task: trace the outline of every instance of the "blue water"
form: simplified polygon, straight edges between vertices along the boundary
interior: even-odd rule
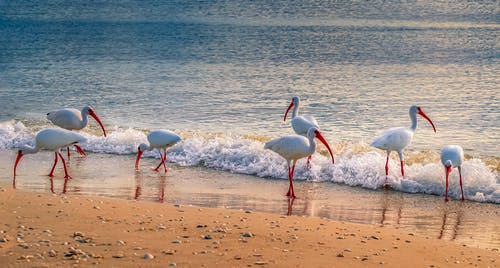
[[[97,153],[118,154],[133,154],[149,129],[164,128],[183,133],[184,142],[173,148],[171,160],[181,165],[206,167],[263,177],[286,178],[286,167],[280,158],[262,149],[263,141],[292,133],[291,126],[281,123],[284,112],[294,94],[304,100],[301,112],[316,116],[326,138],[332,143],[338,160],[333,167],[319,154],[311,172],[298,168],[296,179],[330,181],[376,189],[384,180],[384,153],[366,145],[385,128],[409,125],[408,107],[418,104],[433,120],[438,130],[436,135],[425,121],[420,124],[408,153],[407,179],[398,178],[397,159],[391,165],[391,179],[398,191],[437,194],[443,193],[443,172],[436,156],[444,144],[458,144],[463,146],[469,158],[464,167],[468,180],[467,197],[472,200],[500,203],[499,153],[500,113],[500,9],[498,1],[423,1],[404,3],[397,1],[297,1],[43,1],[0,1],[0,150],[11,150],[31,141],[37,130],[52,125],[44,118],[47,112],[59,108],[92,105],[111,133],[108,139],[102,138],[93,121],[90,129],[84,130],[90,141],[84,148]]]

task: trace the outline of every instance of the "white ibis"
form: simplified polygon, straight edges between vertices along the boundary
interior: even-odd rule
[[[86,106],[80,111],[73,108],[66,108],[57,110],[47,113],[47,119],[56,125],[67,130],[78,130],[82,129],[87,126],[88,120],[88,115],[92,116],[98,123],[101,127],[103,131],[105,138],[106,136],[106,132],[104,126],[92,107]],[[85,155],[82,149],[76,144],[75,147],[79,153]],[[68,157],[70,156],[69,146],[67,149]]]
[[[395,150],[398,154],[400,159],[401,171],[402,176],[404,177],[404,163],[403,150],[411,143],[413,135],[417,127],[417,119],[416,115],[418,114],[425,118],[432,126],[435,133],[436,131],[435,126],[429,117],[424,113],[420,107],[414,105],[410,107],[409,113],[412,123],[410,128],[405,127],[401,127],[393,128],[386,130],[373,141],[370,146],[378,148],[387,151],[387,158],[385,167],[386,179],[387,181],[388,171],[388,164],[390,153]]]
[[[307,136],[307,133],[310,128],[313,127],[320,129],[318,123],[314,117],[309,115],[299,116],[298,114],[300,103],[300,97],[294,96],[290,104],[285,113],[284,118],[284,122],[286,122],[287,116],[289,111],[293,106],[292,115],[292,119],[291,121],[292,127],[296,134],[304,136]],[[312,155],[308,157],[307,166],[310,167],[310,163]]]
[[[48,176],[53,177],[55,168],[58,160],[58,156],[60,157],[63,163],[65,174],[65,178],[67,179],[71,178],[67,171],[66,163],[63,157],[60,152],[60,148],[66,147],[80,143],[85,142],[86,138],[81,135],[77,133],[62,129],[44,129],[37,133],[35,139],[36,142],[35,147],[23,146],[18,152],[14,167],[14,178],[16,175],[16,169],[19,162],[24,155],[29,154],[33,154],[38,152],[42,149],[46,149],[54,151],[55,157],[54,164]]]
[[[464,195],[462,183],[461,166],[464,159],[464,155],[463,150],[460,146],[456,145],[447,145],[442,148],[441,155],[441,161],[445,168],[446,176],[446,186],[445,201],[448,202],[448,181],[449,175],[454,167],[458,168],[460,182],[461,192],[461,198],[464,202]]]
[[[174,145],[182,139],[176,134],[170,131],[166,130],[155,130],[150,132],[147,136],[148,142],[149,140],[149,145],[143,143],[138,146],[138,152],[135,165],[136,169],[138,169],[140,158],[144,151],[152,150],[156,148],[160,149],[160,153],[161,163],[153,170],[158,171],[159,167],[163,164],[165,172],[167,172],[167,168],[165,163],[166,161],[166,152],[168,148]],[[161,150],[161,149],[163,149],[163,155]]]
[[[286,195],[291,198],[295,198],[293,183],[293,178],[296,162],[299,159],[312,155],[316,149],[316,144],[314,140],[315,137],[319,139],[327,148],[332,158],[332,163],[334,163],[334,157],[329,145],[317,128],[313,127],[307,131],[307,138],[299,135],[291,135],[278,138],[270,141],[265,144],[264,148],[274,151],[287,160],[289,177],[289,189]]]

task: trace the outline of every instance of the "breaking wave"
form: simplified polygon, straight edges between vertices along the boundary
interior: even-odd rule
[[[167,160],[182,166],[200,166],[237,173],[259,176],[264,178],[287,179],[288,173],[285,160],[270,150],[264,150],[264,142],[273,137],[242,135],[228,135],[220,133],[204,133],[178,130],[174,131],[182,137],[182,141],[168,150]],[[379,189],[385,182],[385,153],[370,147],[366,144],[343,142],[332,145],[336,163],[332,165],[325,148],[321,146],[313,156],[312,167],[307,169],[304,160],[298,162],[294,179],[318,182],[331,182],[372,189]],[[445,190],[444,170],[439,160],[438,152],[426,151],[428,152],[408,151],[406,155],[406,177],[402,178],[399,172],[399,160],[395,158],[389,161],[390,170],[388,180],[394,190],[409,193],[417,193],[437,195],[443,195]],[[468,156],[462,167],[464,182],[465,199],[481,202],[500,203],[500,177],[498,171],[499,158],[477,158]],[[89,141],[81,146],[88,152],[123,155],[136,153],[138,144],[146,141],[147,129],[122,128],[116,127],[109,129],[108,137],[101,136],[99,129],[92,126],[80,132]],[[35,133],[45,127],[53,127],[44,122],[24,121],[12,121],[0,122],[0,150],[12,150],[26,144],[33,145]],[[451,198],[460,198],[460,190],[457,170],[451,172],[449,192]],[[160,157],[156,151],[145,152],[144,157]]]

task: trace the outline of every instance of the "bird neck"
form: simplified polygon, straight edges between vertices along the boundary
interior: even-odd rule
[[[412,122],[412,124],[410,128],[413,131],[415,131],[417,127],[417,117],[416,113],[410,113],[410,117]]]
[[[34,154],[40,151],[40,148],[37,146],[33,147],[29,146],[24,146],[21,150],[23,155],[28,154]]]
[[[316,148],[316,144],[315,139],[314,141],[315,136],[311,137],[309,137],[309,141],[310,145],[309,146],[309,150],[310,154],[313,154],[315,152]]]
[[[292,112],[292,119],[293,119],[298,116],[299,107],[299,103],[297,102],[298,103],[294,104]]]
[[[88,116],[89,114],[88,109],[84,109],[86,108],[82,109],[81,113],[82,119],[81,123],[83,126],[87,125],[88,121]]]
[[[148,151],[152,150],[151,146],[145,143],[143,143],[139,145],[140,150],[144,152],[144,151]]]

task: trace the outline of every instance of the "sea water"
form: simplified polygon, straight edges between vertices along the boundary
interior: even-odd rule
[[[110,156],[135,154],[139,143],[146,141],[146,134],[153,129],[168,129],[179,133],[184,140],[169,150],[168,161],[184,167],[202,167],[268,179],[287,179],[286,162],[274,153],[263,149],[263,144],[273,138],[294,133],[289,123],[283,123],[283,115],[293,95],[302,98],[300,113],[315,116],[326,139],[332,144],[336,164],[331,164],[322,145],[314,156],[311,170],[299,161],[294,179],[311,182],[328,182],[377,190],[385,181],[385,152],[367,146],[382,130],[397,126],[410,126],[408,110],[412,104],[419,105],[436,124],[437,134],[421,117],[413,142],[406,151],[406,177],[400,177],[398,158],[390,159],[389,181],[395,190],[403,192],[444,195],[444,170],[439,161],[439,150],[445,144],[458,144],[464,148],[467,158],[463,166],[465,198],[479,202],[500,203],[499,149],[500,113],[500,30],[498,1],[409,2],[385,1],[105,1],[101,2],[75,1],[1,1],[0,7],[0,150],[11,151],[25,144],[33,144],[34,136],[40,129],[53,126],[46,118],[47,112],[64,107],[81,108],[86,105],[92,105],[107,127],[109,136],[105,139],[94,121],[81,132],[90,141],[82,146],[87,151]],[[452,198],[461,198],[455,170],[451,176],[450,194]],[[0,163],[0,169],[7,178],[11,173],[11,163]],[[154,151],[144,157],[159,157]]]

